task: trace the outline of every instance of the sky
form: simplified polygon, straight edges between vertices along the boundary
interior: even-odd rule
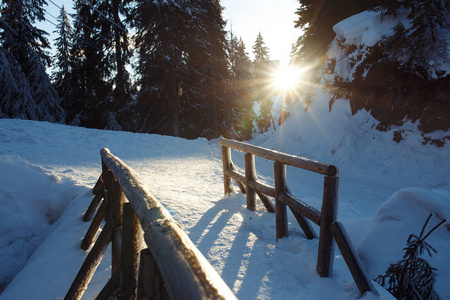
[[[227,22],[227,32],[232,28],[236,36],[243,38],[248,53],[251,59],[253,59],[252,46],[254,45],[258,32],[261,32],[264,41],[269,49],[269,55],[271,60],[280,60],[282,65],[286,65],[289,60],[289,55],[292,43],[295,42],[302,32],[298,29],[294,29],[294,22],[296,18],[295,12],[299,5],[297,0],[222,0],[221,3],[224,8],[223,17]],[[57,23],[54,17],[58,17],[59,13],[59,9],[57,6],[65,5],[67,11],[71,11],[74,3],[70,0],[47,0],[48,4],[46,17],[48,21],[42,25],[44,30],[51,34],[49,38],[50,42],[53,43],[55,26],[49,22]]]

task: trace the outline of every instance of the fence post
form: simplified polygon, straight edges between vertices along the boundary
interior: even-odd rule
[[[232,182],[232,178],[226,175],[226,170],[231,169],[232,162],[231,157],[231,149],[224,146],[222,146],[223,169],[224,175],[223,173],[224,183],[224,192],[225,196],[231,194],[229,193],[234,192],[234,188]]]
[[[246,152],[245,157],[245,180],[246,188],[245,186],[246,192],[247,208],[253,211],[257,209],[256,196],[256,191],[252,188],[249,186],[248,182],[256,179],[255,160],[254,155]]]
[[[122,236],[121,232],[122,228],[123,201],[124,195],[120,186],[119,182],[114,178],[111,184],[111,188],[109,192],[109,201],[112,224],[114,229],[111,242],[112,246],[112,258],[111,271],[113,275],[118,269],[120,264],[121,250],[121,244]]]
[[[286,168],[284,164],[275,161],[274,166],[275,193],[275,206],[276,228],[276,239],[288,236],[288,232],[287,209],[286,204],[281,201],[279,197],[282,193],[285,193],[286,189]]]
[[[322,205],[321,211],[319,243],[318,251],[317,270],[321,277],[327,277],[332,276],[333,268],[334,248],[333,237],[330,225],[336,221],[337,215],[339,192],[339,177],[333,176],[324,176],[324,185]]]
[[[123,208],[123,231],[122,244],[121,267],[123,274],[123,278],[122,291],[118,298],[119,300],[132,299],[136,299],[137,293],[137,276],[139,263],[140,253],[139,249],[140,237],[142,237],[142,231],[138,220],[130,203],[124,203]]]

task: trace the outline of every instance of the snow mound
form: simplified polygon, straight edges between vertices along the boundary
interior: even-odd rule
[[[448,265],[448,253],[450,253],[450,226],[448,220],[450,220],[450,193],[442,190],[431,190],[420,188],[405,188],[394,193],[386,202],[382,204],[373,218],[358,248],[359,255],[369,275],[373,279],[379,275],[383,275],[389,266],[402,258],[404,253],[403,249],[407,246],[406,242],[410,234],[420,235],[423,225],[431,212],[435,216],[428,227],[427,232],[443,219],[447,220],[446,224],[435,231],[427,238],[427,242],[439,252],[431,257],[424,253],[423,258],[427,260],[431,266],[439,269],[435,288],[439,295],[450,295],[450,288],[448,284],[450,280],[450,270],[443,267]]]
[[[385,17],[382,23],[379,12],[365,11],[364,12],[357,14],[338,23],[333,28],[333,30],[336,34],[337,39],[343,40],[348,44],[362,45],[370,47],[374,45],[384,36],[388,36],[392,34],[393,30],[392,28],[397,24],[392,18]]]
[[[0,208],[0,237],[0,258],[0,292],[4,289],[25,264],[28,258],[43,241],[51,229],[53,224],[61,215],[76,192],[72,183],[66,180],[62,180],[59,176],[43,174],[40,168],[7,159],[0,154],[0,183]]]

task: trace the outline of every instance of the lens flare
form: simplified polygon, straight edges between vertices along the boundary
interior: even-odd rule
[[[299,83],[301,78],[302,72],[302,70],[297,68],[291,67],[287,66],[289,67],[283,67],[281,68],[274,74],[273,79],[273,85],[278,89],[283,90],[285,91],[294,89]]]

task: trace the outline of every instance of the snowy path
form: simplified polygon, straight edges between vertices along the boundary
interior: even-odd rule
[[[31,213],[20,207],[15,213],[23,219],[29,218],[33,220],[40,214],[48,218],[45,208],[52,207],[56,202],[55,197],[64,197],[60,202],[68,207],[56,223],[36,231],[35,235],[45,238],[28,261],[23,269],[1,295],[0,299],[62,299],[87,254],[78,248],[89,225],[80,219],[92,198],[89,191],[95,183],[101,171],[99,149],[105,147],[137,171],[152,192],[173,215],[174,219],[179,222],[199,249],[240,299],[352,299],[359,295],[342,258],[336,253],[334,278],[320,278],[315,271],[318,241],[305,239],[294,219],[290,218],[290,237],[275,242],[275,225],[274,214],[269,214],[262,208],[257,212],[248,211],[245,207],[245,196],[240,194],[223,198],[222,167],[220,149],[215,141],[200,139],[191,141],[165,136],[91,130],[38,122],[11,120],[0,120],[0,163],[8,168],[8,173],[21,175],[17,180],[29,184],[39,178],[48,189],[40,192],[40,200],[31,199],[28,204],[37,211]],[[379,205],[398,188],[398,183],[387,180],[372,182],[365,181],[369,177],[352,175],[342,180],[351,187],[342,189],[340,219],[351,225],[350,234],[358,239]],[[310,174],[288,169],[288,179],[293,192],[307,202],[319,208],[322,194],[322,176],[315,177]],[[15,227],[2,230],[2,235],[7,234],[13,243],[8,245],[5,238],[0,239],[0,256],[4,265],[3,254],[24,251],[17,242],[21,237],[30,233],[33,223],[26,226],[14,219]],[[92,299],[110,277],[109,263],[110,259],[107,255],[102,262],[85,295],[85,299]],[[270,162],[257,159],[256,163],[260,178],[271,182],[272,166]],[[2,206],[9,207],[9,202],[20,202],[21,198],[31,196],[11,191],[0,185],[0,195],[8,195],[8,203],[0,198]],[[238,166],[243,166],[243,154],[233,153],[233,159]],[[11,190],[21,189],[12,183]],[[368,295],[363,299],[374,299],[374,295]],[[381,184],[383,190],[376,193]],[[18,169],[26,169],[19,174]],[[353,191],[357,187],[361,193]],[[54,197],[44,197],[53,193]]]

